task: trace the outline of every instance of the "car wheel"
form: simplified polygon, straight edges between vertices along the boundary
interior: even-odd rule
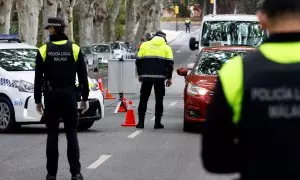
[[[80,130],[86,130],[92,127],[94,123],[94,121],[88,121],[90,122],[85,122],[79,123],[78,128]]]
[[[18,126],[15,121],[15,118],[13,106],[10,100],[4,97],[0,97],[0,132],[9,132],[13,130]]]
[[[191,124],[187,122],[184,121],[183,126],[183,131],[186,132],[190,132],[192,128]]]

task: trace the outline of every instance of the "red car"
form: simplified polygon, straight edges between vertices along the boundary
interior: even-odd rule
[[[195,62],[188,65],[188,68],[181,68],[177,69],[177,73],[181,76],[185,76],[186,82],[184,92],[184,131],[188,131],[195,125],[205,121],[206,117],[206,108],[210,101],[214,93],[214,88],[218,71],[227,60],[237,55],[244,56],[250,52],[257,50],[253,47],[245,46],[224,46],[220,47],[209,47],[203,48],[199,54],[197,59]]]

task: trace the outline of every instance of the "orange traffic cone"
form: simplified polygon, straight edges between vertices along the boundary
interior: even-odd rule
[[[126,98],[122,98],[122,101],[120,106],[118,112],[127,112],[127,107]]]
[[[113,97],[113,95],[109,93],[108,89],[107,87],[105,95],[105,99],[115,99],[117,98]]]
[[[102,79],[101,76],[98,80],[98,86],[100,90],[100,91],[104,92],[105,91],[103,85]]]
[[[123,126],[136,126],[134,111],[132,105],[133,107],[133,104],[131,100],[129,102],[127,111],[125,121],[122,125]]]

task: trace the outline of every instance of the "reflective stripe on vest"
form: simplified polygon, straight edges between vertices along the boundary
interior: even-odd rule
[[[223,88],[224,94],[226,98],[228,103],[232,109],[233,113],[233,123],[238,124],[240,120],[241,114],[241,108],[242,104],[244,87],[243,86],[244,82],[243,81],[244,73],[243,68],[243,62],[242,57],[235,57],[223,66],[219,72],[219,77]],[[287,42],[283,43],[266,43],[261,45],[259,49],[262,54],[269,60],[278,63],[285,64],[300,63],[300,42]]]
[[[75,62],[77,62],[80,50],[80,47],[77,45],[73,43],[72,44],[73,55]],[[39,48],[39,51],[43,60],[44,63],[46,61],[47,49],[47,45],[45,44],[43,45]],[[59,45],[63,45],[67,43],[67,40],[63,40],[61,41],[57,41],[51,42],[54,44]]]

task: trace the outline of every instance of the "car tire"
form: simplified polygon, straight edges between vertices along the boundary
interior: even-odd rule
[[[89,122],[85,122],[79,123],[78,128],[80,130],[87,130],[93,126],[94,122],[95,121],[87,121]]]
[[[187,122],[184,121],[183,126],[183,131],[186,132],[190,132],[192,128],[191,124]]]
[[[18,124],[16,124],[15,119],[15,115],[13,105],[11,101],[8,98],[4,97],[0,97],[0,133],[4,133],[13,131],[14,130],[18,127]]]

